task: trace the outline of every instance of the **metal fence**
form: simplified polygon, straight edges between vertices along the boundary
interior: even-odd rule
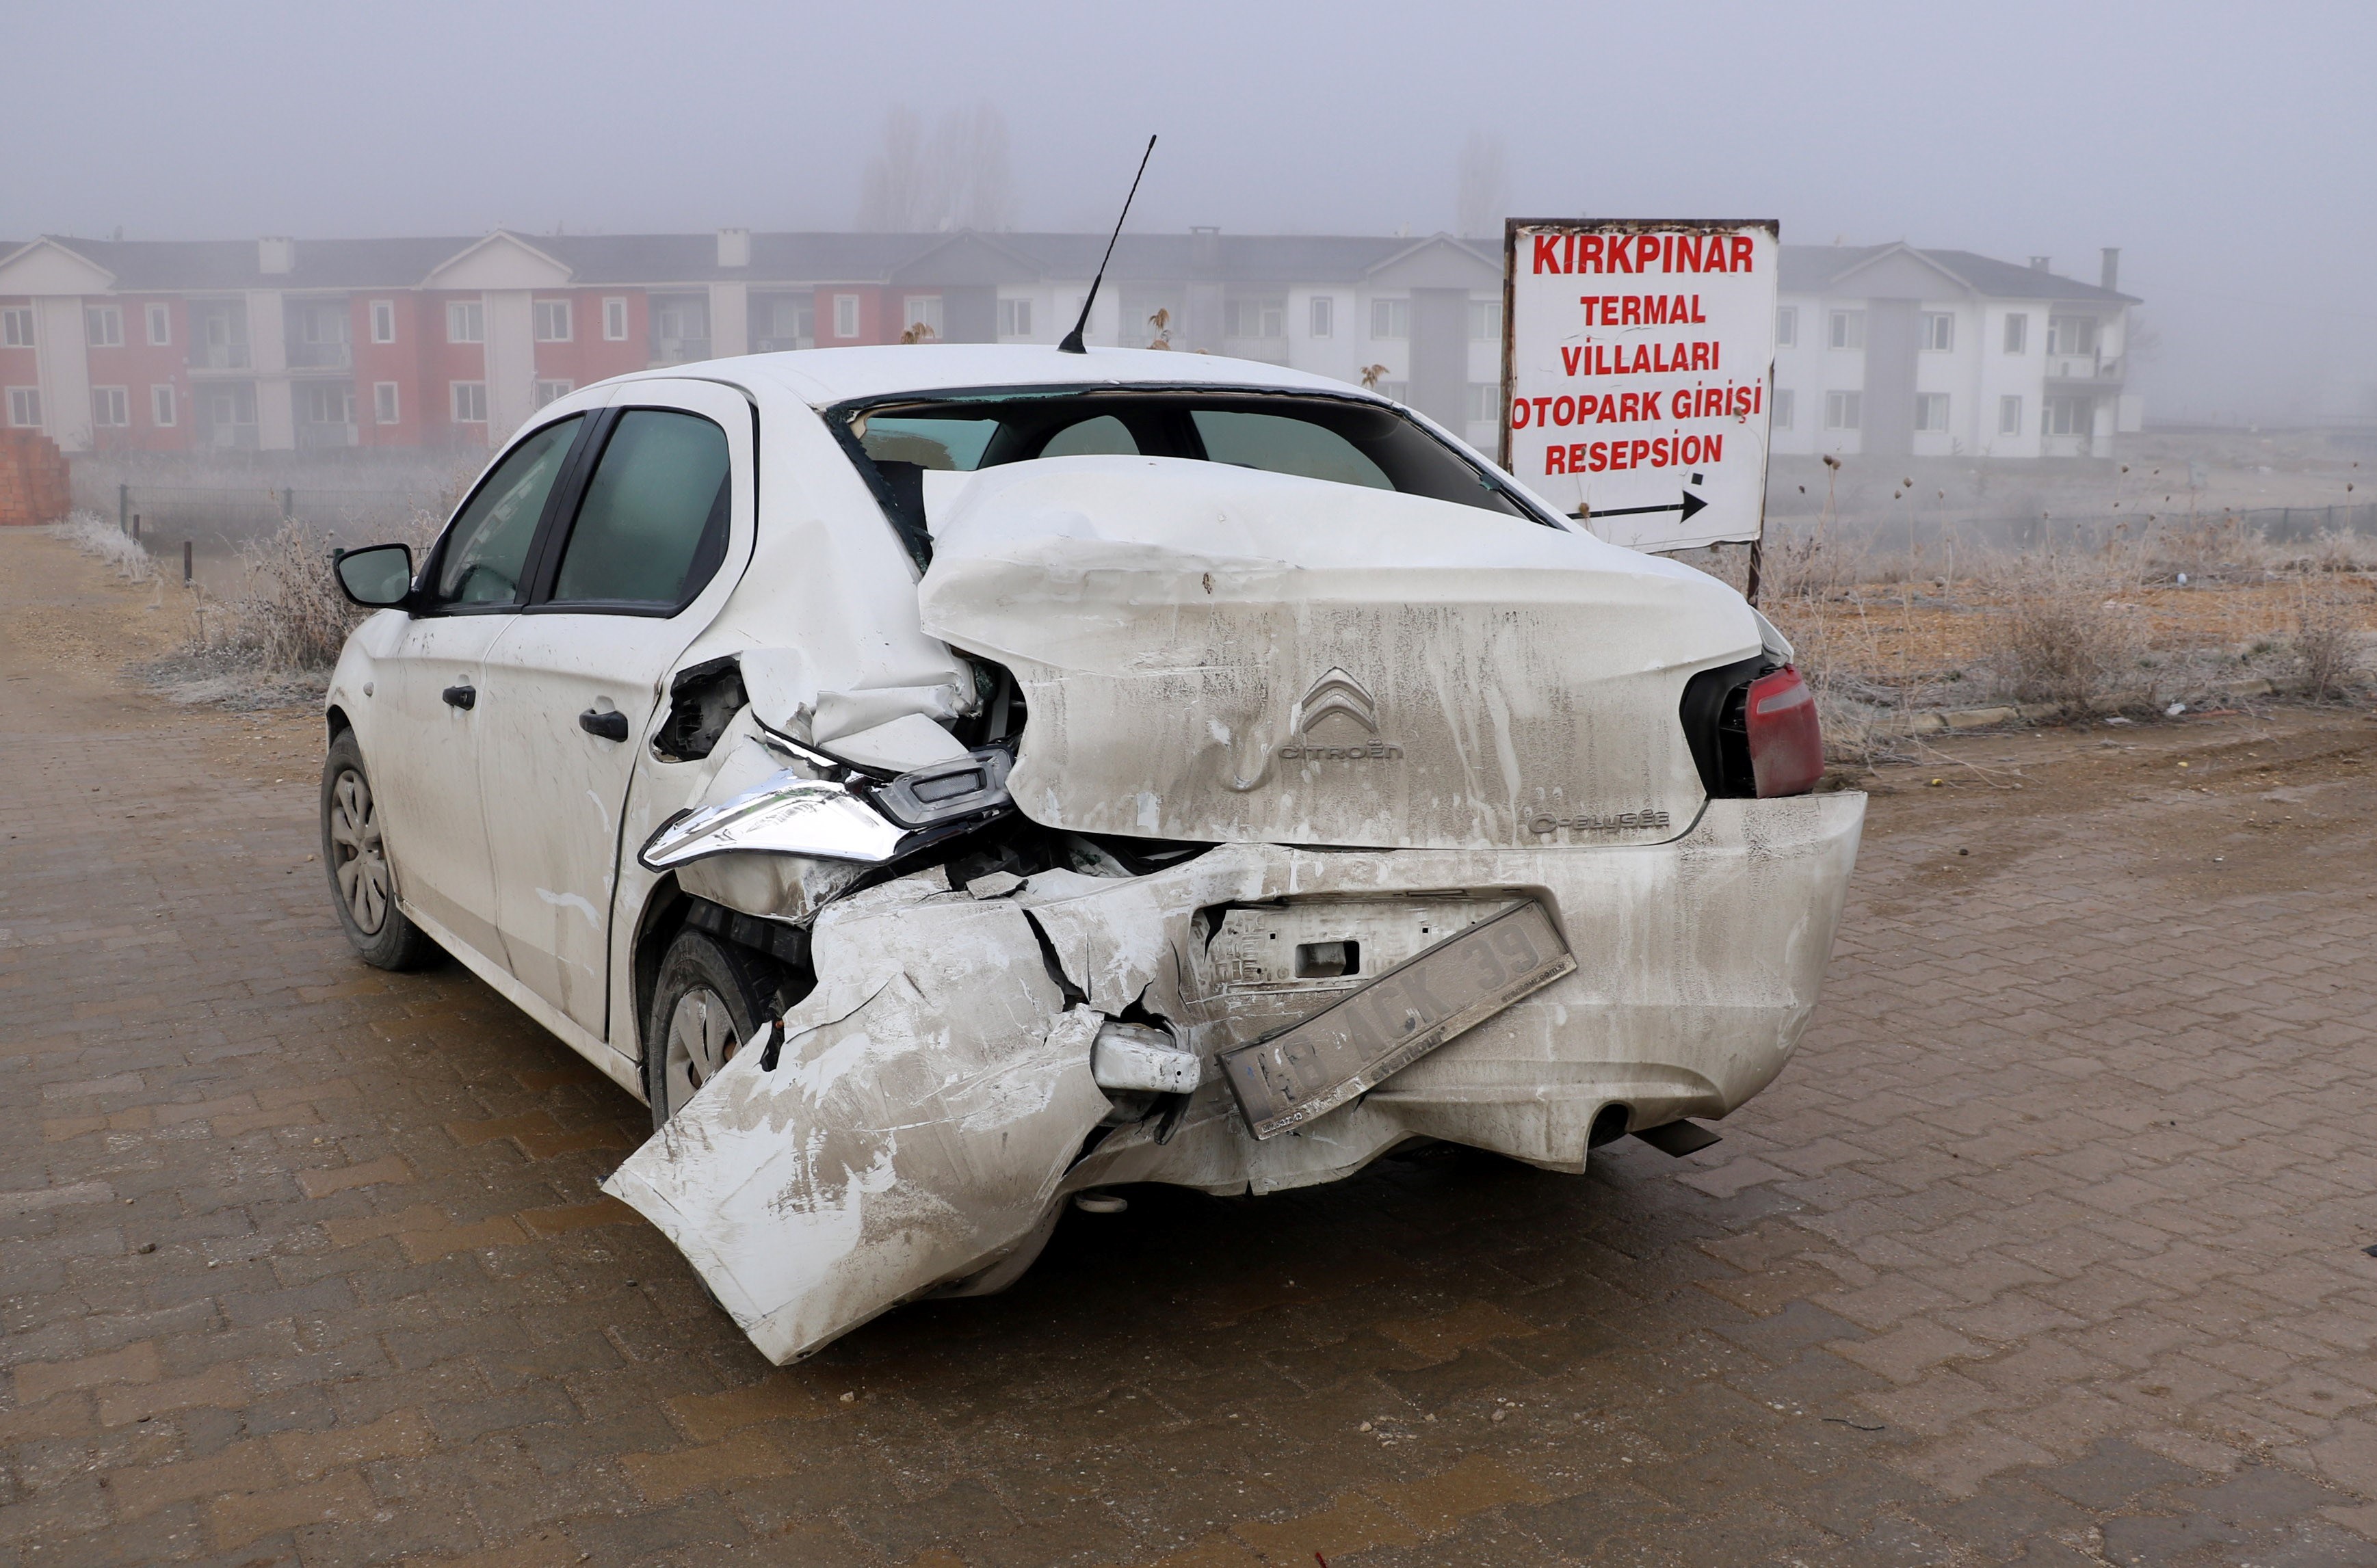
[[[176,487],[118,483],[110,497],[78,495],[78,504],[113,516],[121,529],[148,541],[197,540],[204,545],[221,545],[269,535],[293,519],[326,533],[338,543],[354,546],[410,529],[417,512],[441,509],[443,497],[430,490],[360,489],[246,486]]]
[[[2115,538],[2182,535],[2210,529],[2257,536],[2280,543],[2304,542],[2327,533],[2377,535],[2377,503],[2253,508],[2144,508],[2132,512],[2074,513],[2037,512],[2020,516],[1965,517],[1913,510],[1894,515],[1868,508],[1835,520],[1858,537],[1869,537],[1876,545],[1910,542],[1928,545],[1953,535],[1966,541],[2020,548],[2098,548]],[[1819,525],[1816,515],[1770,516],[1769,533],[1805,532]]]

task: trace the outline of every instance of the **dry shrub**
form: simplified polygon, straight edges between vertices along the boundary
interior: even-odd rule
[[[2330,589],[2314,592],[2308,583],[2302,587],[2299,602],[2294,651],[2302,670],[2306,693],[2314,702],[2343,694],[2359,677],[2363,651],[2353,601],[2345,594]]]
[[[2045,561],[2009,577],[2010,602],[1995,613],[1995,661],[2005,695],[2020,703],[2049,703],[2074,711],[2086,711],[2112,691],[2114,683],[2134,659],[2138,638],[2130,616],[2112,600],[2107,583],[2064,561]]]
[[[245,655],[258,669],[291,674],[317,671],[334,664],[346,637],[367,612],[350,603],[340,591],[331,572],[332,547],[326,534],[292,520],[270,536],[242,544],[239,553],[249,585],[235,597],[201,612],[199,643],[206,648]]]
[[[119,576],[136,583],[147,583],[156,576],[152,560],[142,546],[113,523],[89,510],[73,512],[66,521],[50,527],[49,531],[82,552],[98,558],[113,567]]]

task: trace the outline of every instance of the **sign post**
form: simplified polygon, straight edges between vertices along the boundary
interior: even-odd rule
[[[1779,224],[1774,220],[1510,220],[1506,224],[1503,387],[1499,459],[1506,469],[1609,541],[1653,552],[1734,541],[1751,543],[1753,593],[1762,523],[1775,326]]]

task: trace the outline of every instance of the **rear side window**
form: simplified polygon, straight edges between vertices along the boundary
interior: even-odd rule
[[[562,553],[551,598],[554,602],[612,604],[639,608],[679,606],[690,600],[715,571],[724,552],[731,491],[730,461],[724,433],[709,419],[673,410],[631,410],[620,416],[603,449]]]
[[[433,588],[434,601],[444,607],[517,604],[526,560],[548,499],[579,429],[582,415],[543,428],[516,446],[475,493],[449,529]]]

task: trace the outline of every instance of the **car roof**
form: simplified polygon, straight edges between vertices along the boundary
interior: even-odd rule
[[[1091,348],[1086,354],[1065,353],[1043,345],[926,344],[790,350],[671,366],[620,378],[623,382],[651,377],[711,379],[743,386],[756,394],[779,391],[818,409],[854,399],[988,387],[1093,384],[1103,386],[1207,386],[1312,392],[1384,401],[1344,381],[1265,362],[1183,351]]]

